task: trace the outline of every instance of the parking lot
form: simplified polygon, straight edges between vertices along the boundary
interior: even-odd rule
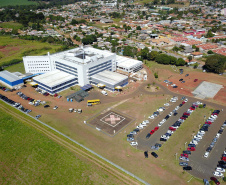
[[[179,108],[179,109],[177,112],[179,113],[175,116],[172,115],[160,128],[159,126],[159,130],[154,133],[149,139],[146,139],[146,135],[152,130],[156,127],[157,127],[159,122],[166,116],[175,109],[175,107],[181,104],[182,100],[179,99],[176,103],[171,103],[171,104],[168,109],[167,109],[160,115],[156,118],[144,129],[138,135],[136,139],[139,144],[138,147],[140,150],[147,151],[147,150],[150,151],[151,150],[151,146],[155,145],[157,143],[163,143],[165,142],[161,142],[160,139],[161,135],[165,134],[170,126],[178,120],[181,116],[191,105],[191,104],[189,101]],[[183,123],[186,124],[186,123],[187,122]]]
[[[218,117],[216,121],[209,127],[209,131],[205,134],[203,138],[196,147],[196,151],[191,153],[193,154],[189,156],[190,162],[189,160],[189,165],[192,166],[192,171],[188,172],[197,177],[209,179],[209,177],[213,176],[213,172],[214,172],[217,165],[220,160],[222,154],[225,149],[226,145],[225,141],[226,137],[226,131],[223,132],[216,143],[216,144],[210,153],[209,157],[208,158],[204,158],[204,154],[207,148],[212,141],[215,136],[226,118],[226,115],[222,112],[221,112]]]

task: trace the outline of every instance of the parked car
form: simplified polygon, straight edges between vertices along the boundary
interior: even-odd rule
[[[220,185],[220,182],[214,177],[209,178],[216,183],[214,184]]]
[[[149,132],[146,136],[146,139],[150,138],[151,134]]]
[[[154,129],[156,132],[159,128],[160,127],[155,127]]]
[[[214,174],[213,175],[218,177],[222,177],[224,175],[220,172],[216,171],[212,173]]]
[[[188,166],[188,163],[184,162],[180,162],[179,165],[182,166]]]
[[[195,147],[188,147],[187,150],[190,151],[195,151],[196,150]]]
[[[179,159],[185,161],[189,161],[189,158],[182,156],[181,155]]]
[[[191,151],[186,150],[182,152],[185,154],[187,154],[191,155]]]
[[[131,142],[130,145],[133,146],[137,146],[139,144],[136,142]]]
[[[207,158],[208,158],[209,154],[209,152],[205,152],[204,157]]]
[[[188,158],[188,154],[184,153],[183,153],[179,156]]]
[[[199,79],[194,79],[194,82],[197,82],[198,80]]]
[[[209,181],[207,179],[203,179],[204,185],[210,185]]]
[[[148,151],[145,151],[144,154],[145,158],[148,158]]]
[[[218,167],[217,166],[216,171],[223,173],[225,172],[225,169]]]
[[[190,166],[187,166],[183,167],[183,170],[192,170],[192,167]]]
[[[151,135],[154,134],[155,130],[151,130],[150,133]]]
[[[180,80],[179,78],[179,81],[183,81],[182,77]]]
[[[158,156],[155,152],[150,152],[152,153],[150,154],[156,158],[158,158]]]

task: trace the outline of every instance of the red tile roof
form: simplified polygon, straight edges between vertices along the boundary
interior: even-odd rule
[[[203,48],[201,49],[206,50],[214,49],[218,48],[218,46],[213,44],[204,44],[196,46],[199,48]]]

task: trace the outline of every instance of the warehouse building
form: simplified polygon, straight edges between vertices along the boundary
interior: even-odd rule
[[[15,74],[11,73],[6,70],[5,71],[1,71],[0,74],[0,83],[2,83],[2,84],[7,86],[11,88],[13,88],[17,86],[23,85],[24,84],[23,80],[24,79],[19,77]]]
[[[101,72],[92,76],[92,84],[99,86],[99,84],[103,84],[107,90],[114,91],[120,89],[124,86],[128,84],[128,77],[124,75],[114,72],[108,71],[105,71]]]

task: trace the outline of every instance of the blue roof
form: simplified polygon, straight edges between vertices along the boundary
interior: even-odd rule
[[[91,89],[92,87],[92,85],[88,84],[87,84],[82,87],[80,87],[81,89],[85,91]]]

